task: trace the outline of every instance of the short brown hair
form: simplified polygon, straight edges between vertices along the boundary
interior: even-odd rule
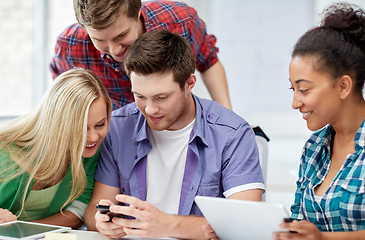
[[[104,29],[108,27],[114,23],[119,16],[126,14],[128,18],[138,19],[138,14],[141,8],[141,0],[73,0],[74,9],[76,18],[78,22],[82,27],[87,26],[91,27],[95,29]]]
[[[136,41],[130,50],[125,61],[125,68],[129,77],[131,72],[143,75],[146,75],[154,73],[161,73],[171,71],[173,72],[174,80],[175,82],[179,83],[180,88],[183,89],[187,80],[195,71],[195,59],[192,50],[188,41],[179,35],[165,30],[157,30],[155,31],[151,31],[141,35]]]

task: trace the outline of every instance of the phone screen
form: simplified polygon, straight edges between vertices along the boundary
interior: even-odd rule
[[[33,223],[31,223],[20,221],[14,221],[16,222],[11,222],[3,224],[1,224],[0,229],[0,239],[4,239],[1,236],[17,239],[20,239],[25,237],[36,236],[41,237],[47,232],[59,231],[63,231],[67,230],[67,228],[49,225]]]

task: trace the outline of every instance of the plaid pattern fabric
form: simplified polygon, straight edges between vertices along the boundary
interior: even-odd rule
[[[330,152],[331,140],[335,133],[334,129],[329,125],[322,129],[314,133],[306,143],[303,150],[299,172],[299,178],[295,195],[295,202],[291,207],[293,219],[304,219],[313,223],[322,231],[353,231],[365,229],[365,155],[364,151],[365,139],[365,120],[358,130],[354,139],[356,152],[348,155],[343,165],[320,202],[315,201],[314,188],[321,183],[328,171],[330,164]]]
[[[50,63],[50,67],[53,78],[60,74],[74,67],[79,67],[91,70],[102,80],[113,103],[113,108],[116,109],[134,101],[131,91],[131,84],[122,64],[115,61],[111,56],[99,52],[94,46],[85,30],[78,24],[73,24],[58,36],[55,48],[55,54]],[[218,61],[217,55],[218,49],[215,45],[217,39],[212,35],[207,35],[205,23],[198,17],[196,10],[183,3],[164,1],[142,2],[142,16],[144,20],[146,31],[161,29],[169,30],[182,36],[188,40],[196,57],[196,68],[201,72],[206,70]]]

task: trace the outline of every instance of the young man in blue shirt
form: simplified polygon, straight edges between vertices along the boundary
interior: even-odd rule
[[[136,41],[125,62],[125,66],[131,80],[135,102],[113,112],[109,131],[101,151],[101,157],[95,178],[96,180],[93,196],[85,217],[89,229],[96,229],[110,238],[118,238],[127,235],[153,238],[168,237],[192,239],[201,239],[206,237],[202,226],[207,224],[193,198],[198,195],[260,201],[264,187],[258,152],[253,131],[247,122],[230,110],[213,101],[199,98],[191,93],[196,81],[194,56],[188,42],[178,35],[162,30],[145,33]],[[110,205],[113,212],[131,216],[135,219],[115,218],[108,222],[109,216],[95,212],[95,203]],[[130,206],[122,206],[118,203],[124,203]]]

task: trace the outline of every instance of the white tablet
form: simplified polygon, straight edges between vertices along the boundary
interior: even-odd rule
[[[44,237],[46,232],[61,232],[66,231],[71,229],[72,228],[53,225],[43,224],[30,222],[20,221],[12,221],[14,222],[9,222],[1,224],[0,225],[0,239],[9,239],[13,240],[18,239],[16,240],[23,239],[35,239],[39,238]]]
[[[206,219],[216,233],[220,240],[234,239],[263,240],[271,239],[272,233],[276,231],[286,231],[281,229],[277,226],[284,221],[284,218],[288,218],[289,216],[288,212],[283,205],[279,204],[238,200],[210,197],[196,196],[195,201]]]

